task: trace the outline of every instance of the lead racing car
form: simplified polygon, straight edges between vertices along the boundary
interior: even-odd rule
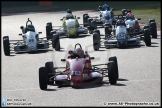
[[[26,23],[26,27],[22,26],[20,28],[22,31],[22,33],[18,35],[22,36],[22,40],[9,40],[9,36],[4,36],[3,39],[3,43],[4,53],[7,57],[8,56],[10,55],[10,51],[15,51],[16,53],[21,52],[25,52],[23,51],[30,52],[34,52],[39,50],[40,49],[48,49],[50,44],[52,43],[52,40],[51,43],[48,41],[44,39],[47,37],[41,38],[39,38],[39,34],[43,33],[42,32],[38,32],[34,27],[31,20],[30,21],[29,17]]]
[[[62,25],[59,29],[55,29],[53,28],[58,26],[52,26],[52,23],[50,22],[47,23],[46,28],[46,33],[47,39],[52,39],[53,37],[53,35],[66,36],[70,38],[71,37],[77,37],[81,34],[88,34],[88,29],[83,27],[79,24],[78,19],[80,19],[80,17],[73,16],[71,17],[67,17],[65,16],[61,19],[59,20],[62,21]]]
[[[114,24],[116,20],[116,16],[115,18],[116,14],[115,16],[113,11],[116,9],[112,8],[107,10],[103,10],[101,6],[100,5],[98,9],[99,13],[99,17],[97,16],[91,17],[86,13],[87,14],[83,14],[83,23],[84,27],[88,27],[88,30],[89,28],[91,35],[93,32],[93,30],[97,29],[97,26],[99,26],[103,27],[107,25],[108,24],[114,25]]]
[[[39,85],[41,90],[43,90],[47,89],[47,85],[56,84],[57,86],[61,86],[66,85],[70,86],[74,88],[82,87],[87,84],[92,84],[103,81],[103,77],[107,77],[109,79],[109,83],[112,85],[115,85],[119,76],[118,73],[118,65],[116,56],[112,57],[109,58],[108,62],[103,64],[93,65],[91,63],[91,59],[94,59],[94,57],[90,57],[90,56],[86,50],[85,53],[82,49],[81,45],[78,42],[75,46],[74,50],[69,50],[69,57],[68,55],[67,59],[61,59],[61,61],[65,62],[65,67],[54,67],[54,63],[52,62],[47,62],[45,63],[45,67],[40,67],[39,70]],[[98,67],[102,65],[106,65],[106,68],[100,68]],[[65,69],[62,71],[57,71],[57,69]],[[76,47],[79,46],[78,48]]]

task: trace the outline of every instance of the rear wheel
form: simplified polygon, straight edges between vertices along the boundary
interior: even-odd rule
[[[41,90],[43,90],[47,89],[47,72],[45,67],[40,67],[39,70],[39,85]]]
[[[116,56],[112,57],[111,58],[110,56],[109,61],[114,61],[115,65],[115,69],[117,80],[119,78],[118,65]]]
[[[150,25],[150,29],[152,37],[153,38],[157,38],[157,30],[156,23],[155,22],[151,22]]]
[[[104,27],[105,31],[105,39],[109,36],[111,35],[112,30],[112,26],[110,25],[105,25],[105,29]]]
[[[93,33],[97,32],[99,35],[100,37],[100,30],[95,29],[93,32]]]
[[[88,18],[88,26],[92,27],[91,26],[91,22],[93,19],[92,18]]]
[[[115,85],[117,82],[116,74],[115,69],[115,62],[114,61],[110,61],[108,64],[108,72],[109,82],[111,85]]]
[[[88,21],[87,21],[89,17],[88,14],[83,14],[83,25],[84,27],[88,26]]]
[[[54,71],[53,66],[54,68],[53,62],[46,62],[45,65],[47,72],[47,78],[50,79],[46,82],[49,84],[53,84],[54,82],[54,78],[53,75],[54,77]],[[51,77],[52,77],[53,77],[52,79]]]
[[[9,36],[4,36],[3,38],[3,42],[4,54],[7,56],[11,55],[10,54],[10,49]]]
[[[97,29],[97,24],[95,20],[92,20],[91,23],[91,27],[95,29]]]
[[[52,44],[53,48],[57,51],[60,51],[60,40],[58,35],[54,35],[53,38]]]
[[[52,23],[50,21],[48,24],[47,22],[46,29],[46,36],[47,40],[51,39],[51,33],[50,33],[52,30]]]
[[[94,34],[93,32],[93,47],[95,51],[98,51],[100,46],[100,38],[99,34],[95,32]]]
[[[150,31],[149,29],[144,29],[144,41],[146,45],[147,46],[151,46],[151,42]]]

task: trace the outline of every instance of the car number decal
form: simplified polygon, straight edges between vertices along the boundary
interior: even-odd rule
[[[31,42],[34,42],[34,39],[30,39],[27,41]]]
[[[125,34],[119,34],[118,37],[118,39],[125,39]]]
[[[71,75],[76,75],[80,76],[81,74],[81,72],[79,71],[72,71]]]

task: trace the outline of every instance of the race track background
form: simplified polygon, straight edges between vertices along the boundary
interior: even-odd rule
[[[62,48],[60,52],[55,52],[51,47],[49,50],[40,52],[34,54],[30,54],[26,53],[16,54],[12,53],[11,56],[5,56],[3,52],[3,44],[2,40],[3,36],[9,36],[10,40],[17,40],[22,38],[17,34],[21,33],[20,26],[25,26],[28,17],[33,23],[35,27],[38,31],[42,31],[41,37],[46,37],[45,28],[47,22],[52,22],[53,26],[60,26],[61,22],[60,19],[67,13],[64,11],[60,12],[33,13],[18,14],[2,16],[2,24],[1,29],[2,33],[1,38],[1,55],[2,59],[1,64],[2,64],[1,75],[1,88],[2,86],[1,95],[1,99],[7,99],[5,102],[7,106],[16,106],[15,103],[23,103],[27,106],[112,106],[110,105],[119,106],[136,106],[139,102],[142,107],[142,103],[147,103],[147,106],[161,106],[161,76],[161,67],[160,62],[161,55],[160,51],[161,47],[161,32],[158,28],[158,35],[159,35],[157,39],[152,39],[152,46],[147,48],[143,42],[137,46],[129,47],[125,49],[111,48],[113,49],[105,49],[103,45],[100,51],[93,51],[92,42],[92,35],[88,35],[73,39],[65,38],[60,40]],[[67,56],[67,50],[72,49],[76,43],[80,43],[83,49],[88,51],[90,55],[95,57],[97,60],[92,61],[93,64],[106,63],[108,62],[108,58],[112,56],[116,56],[118,60],[119,75],[119,79],[116,85],[110,85],[107,77],[103,79],[105,80],[101,83],[94,85],[81,89],[74,89],[70,87],[65,87],[59,88],[56,86],[48,86],[48,89],[44,91],[40,90],[39,86],[38,71],[39,67],[44,66],[46,62],[53,60],[56,66],[65,66],[65,64],[61,63],[60,59]],[[78,22],[83,23],[82,15],[87,12],[91,15],[99,15],[95,12],[85,11],[74,11],[73,14],[81,18]],[[104,29],[100,27],[101,34],[104,34]]]

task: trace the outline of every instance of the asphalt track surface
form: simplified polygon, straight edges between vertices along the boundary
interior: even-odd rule
[[[71,39],[67,38],[60,39],[62,51],[56,52],[51,48],[47,50],[32,54],[26,53],[22,53],[18,54],[12,53],[11,56],[5,56],[3,52],[3,47],[2,36],[9,36],[10,40],[17,40],[22,38],[17,34],[21,33],[20,26],[25,26],[28,17],[33,23],[35,27],[38,31],[42,31],[41,37],[45,37],[45,27],[47,22],[52,22],[53,26],[60,26],[61,22],[60,19],[67,13],[63,12],[48,12],[46,13],[30,13],[5,16],[2,16],[2,24],[1,28],[2,32],[1,37],[1,54],[2,60],[1,79],[2,77],[1,84],[2,84],[1,97],[7,99],[6,104],[8,106],[107,106],[161,106],[161,58],[160,53],[161,45],[161,40],[160,31],[157,31],[159,35],[157,39],[152,39],[152,47],[146,47],[143,41],[139,46],[136,46],[129,47],[125,49],[121,49],[115,48],[107,49],[102,46],[99,51],[94,51],[92,45],[92,35],[81,36],[80,38]],[[65,66],[65,63],[61,63],[60,59],[67,57],[67,50],[72,49],[76,43],[80,43],[83,49],[89,52],[90,55],[96,58],[96,60],[92,60],[92,64],[107,63],[110,56],[116,56],[118,61],[119,74],[119,78],[116,85],[110,85],[108,80],[109,79],[105,77],[102,83],[91,85],[87,87],[83,87],[82,89],[76,89],[69,87],[62,87],[60,88],[54,85],[50,85],[47,90],[40,90],[39,86],[38,71],[39,67],[44,66],[46,62],[53,60],[55,66]],[[81,18],[78,22],[82,23],[82,17],[83,11],[77,11],[72,13]],[[95,12],[89,12],[90,15],[99,15]],[[102,35],[104,32],[103,28],[100,28]],[[15,104],[25,104],[23,105],[13,105]]]

